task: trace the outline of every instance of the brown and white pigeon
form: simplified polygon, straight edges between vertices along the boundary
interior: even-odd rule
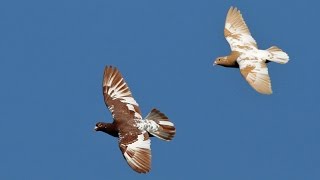
[[[260,93],[265,94],[272,94],[271,83],[266,63],[270,61],[282,64],[286,64],[289,60],[289,56],[279,48],[275,46],[270,47],[269,49],[263,50],[258,49],[257,43],[251,35],[249,30],[240,12],[237,8],[231,7],[228,11],[225,24],[224,35],[228,42],[231,48],[231,52],[229,56],[219,57],[214,61],[214,66],[215,64],[227,67],[232,67],[239,68],[242,75],[246,80],[254,89]]]
[[[117,68],[108,65],[105,69],[103,79],[103,89],[104,101],[111,113],[114,121],[111,123],[98,122],[95,127],[95,131],[102,131],[114,137],[118,137],[120,150],[122,151],[124,157],[131,168],[138,173],[146,173],[150,171],[151,167],[151,158],[150,137],[154,136],[166,141],[172,140],[176,132],[174,124],[162,113],[156,109],[152,109],[145,119],[142,118],[138,103],[134,99],[125,81]]]

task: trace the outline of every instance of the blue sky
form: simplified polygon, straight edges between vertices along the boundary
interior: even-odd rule
[[[320,104],[319,59],[318,55],[320,27],[318,9],[319,3],[315,1],[283,2],[274,0],[264,1],[176,1],[125,0],[119,1],[93,0],[57,0],[53,1],[31,0],[0,1],[0,143],[0,179],[44,179],[49,180],[66,179],[178,179],[261,180],[306,179],[311,180],[320,179]],[[146,175],[140,175],[131,170],[121,155],[116,139],[105,134],[92,131],[97,121],[112,121],[111,117],[103,102],[101,86],[104,65],[112,65],[119,68],[130,87],[145,116],[154,107],[160,109],[176,124],[177,134],[173,142],[166,142],[156,139],[152,140],[153,163],[151,172]],[[269,63],[269,69],[274,93],[270,96],[258,95],[242,78],[238,70],[212,66],[213,59],[229,53],[230,49],[223,35],[225,17],[230,6],[238,6],[260,48],[265,49],[275,44],[290,54],[290,62],[284,65]]]

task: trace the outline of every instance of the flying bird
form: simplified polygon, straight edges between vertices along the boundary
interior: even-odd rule
[[[138,104],[132,96],[132,94],[127,84],[120,73],[117,68],[110,66],[105,67],[103,79],[103,94],[105,103],[111,113],[114,121],[111,123],[98,122],[95,127],[95,130],[104,132],[114,137],[118,137],[119,147],[129,166],[135,171],[139,173],[146,173],[150,171],[151,167],[151,158],[150,137],[154,136],[166,141],[172,140],[176,132],[174,124],[170,122],[167,116],[156,109],[152,109],[150,113],[143,119],[141,115],[140,109]]]
[[[225,24],[224,35],[229,44],[231,48],[231,52],[230,55],[216,58],[213,65],[220,65],[226,67],[230,67],[239,68],[242,75],[251,86],[257,91],[262,94],[272,94],[271,81],[268,73],[268,69],[266,63],[270,62],[270,61],[282,64],[286,64],[289,60],[289,56],[283,51],[279,47],[273,46],[265,50],[259,50],[255,40],[252,36],[239,10],[235,7],[231,7],[228,11]]]

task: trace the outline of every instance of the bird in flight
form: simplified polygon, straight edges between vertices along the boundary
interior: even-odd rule
[[[251,86],[258,92],[262,94],[272,94],[271,81],[268,73],[268,69],[266,63],[271,62],[269,61],[284,64],[289,61],[289,56],[283,51],[279,47],[273,46],[265,50],[259,50],[257,44],[252,36],[240,12],[237,8],[231,7],[227,14],[224,31],[224,35],[229,44],[231,48],[231,53],[227,56],[219,57],[215,60],[213,65],[218,65],[226,67],[230,67],[239,68],[242,75]]]
[[[154,136],[166,141],[172,140],[176,132],[174,124],[169,121],[168,117],[156,109],[152,109],[150,113],[143,120],[138,104],[132,96],[132,94],[127,84],[120,73],[117,68],[110,66],[106,66],[103,78],[103,94],[105,103],[111,113],[114,121],[111,123],[98,122],[95,127],[95,131],[101,131],[118,138],[119,147],[129,166],[135,171],[139,173],[146,173],[150,171],[151,167],[151,158],[150,137]]]

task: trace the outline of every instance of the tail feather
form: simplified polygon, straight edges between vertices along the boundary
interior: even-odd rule
[[[267,59],[270,61],[276,62],[282,64],[284,64],[288,62],[289,61],[289,57],[287,53],[286,53],[276,46],[273,46],[269,48],[266,50],[270,53],[270,57]]]
[[[175,135],[176,132],[175,127],[173,123],[169,121],[168,117],[167,117],[157,109],[152,109],[145,119],[149,124],[153,124],[154,125],[148,127],[154,127],[152,128],[148,128],[147,130],[150,134],[163,140],[168,141],[172,140]]]

